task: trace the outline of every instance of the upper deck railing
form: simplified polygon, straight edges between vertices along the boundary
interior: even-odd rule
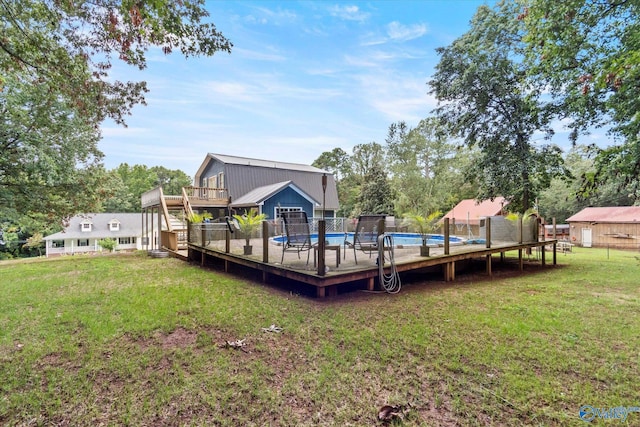
[[[192,206],[207,206],[211,205],[220,206],[225,206],[229,203],[228,192],[225,188],[196,187],[183,187],[183,192],[187,197]],[[182,204],[183,195],[164,195],[161,187],[157,187],[142,194],[141,199],[141,206],[144,208],[160,205],[163,198],[168,205],[173,206],[177,204]]]

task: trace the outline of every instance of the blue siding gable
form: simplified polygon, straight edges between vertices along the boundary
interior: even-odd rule
[[[309,218],[313,217],[313,203],[301,195],[290,187],[286,187],[279,192],[273,195],[264,201],[262,212],[266,214],[270,220],[275,218],[275,208],[279,206],[282,207],[301,207],[306,213]]]

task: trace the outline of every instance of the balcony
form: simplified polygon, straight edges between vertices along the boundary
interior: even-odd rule
[[[195,208],[200,207],[226,207],[229,203],[228,191],[223,188],[195,187],[183,187],[183,194],[186,195],[191,206]],[[182,207],[184,204],[184,199],[183,195],[164,195],[160,186],[142,194],[141,199],[142,208],[158,206],[162,205],[162,198],[168,208]]]

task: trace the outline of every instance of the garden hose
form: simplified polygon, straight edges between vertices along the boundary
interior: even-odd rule
[[[386,292],[394,294],[399,292],[401,288],[401,281],[395,265],[394,254],[394,244],[392,235],[385,233],[378,237],[378,257],[379,279],[381,285]],[[389,248],[388,251],[389,253],[388,260],[390,264],[390,272],[388,275],[384,273],[384,265],[386,261],[385,246]]]

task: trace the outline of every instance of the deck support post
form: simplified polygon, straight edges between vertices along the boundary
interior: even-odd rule
[[[230,241],[231,233],[228,227],[225,231],[225,253],[230,253]]]
[[[455,262],[451,262],[444,264],[444,271],[445,281],[447,282],[451,282],[455,280]]]
[[[486,271],[489,276],[492,276],[492,255],[490,254],[486,256]]]
[[[541,246],[539,246],[541,250],[541,262],[542,266],[545,266],[546,264],[546,247],[544,244]]]
[[[324,298],[325,296],[325,287],[317,287],[316,297],[317,296],[319,298]]]
[[[522,271],[523,271],[523,250],[521,249],[518,250],[519,266],[519,270]]]
[[[159,206],[158,209],[158,213],[157,211],[158,217],[158,250],[162,250],[163,246],[162,235],[161,229],[162,231],[162,212]]]
[[[367,279],[367,290],[370,291],[374,291],[375,289],[375,282],[373,277],[371,277]]]

